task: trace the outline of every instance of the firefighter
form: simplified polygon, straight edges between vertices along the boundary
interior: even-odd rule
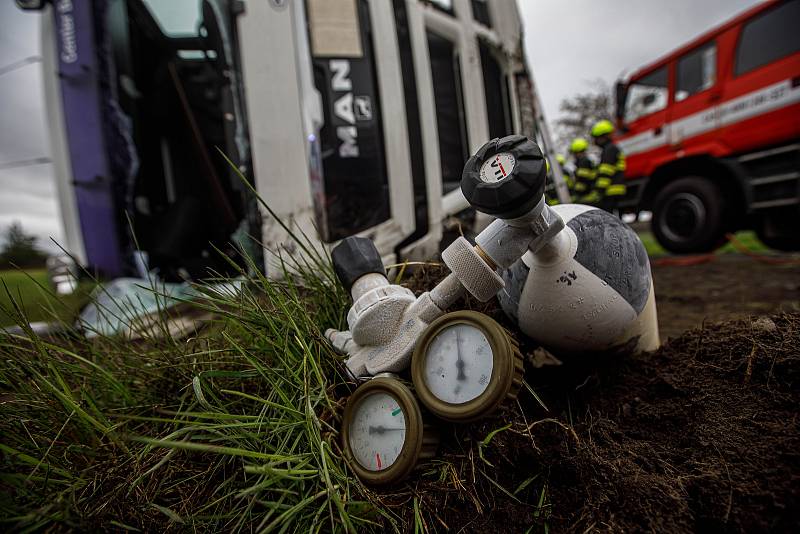
[[[601,120],[592,127],[591,134],[596,145],[601,148],[601,155],[600,162],[597,168],[597,176],[595,182],[595,188],[600,198],[599,206],[609,212],[613,209],[620,197],[624,197],[627,191],[624,179],[624,173],[626,166],[624,154],[617,145],[613,143],[611,136],[614,131],[614,125],[609,120]]]
[[[570,145],[569,150],[573,157],[575,169],[574,174],[575,175],[573,188],[575,197],[577,201],[585,204],[595,204],[599,202],[600,196],[595,189],[595,184],[596,172],[592,163],[586,153],[588,146],[588,142],[583,138],[575,138]]]

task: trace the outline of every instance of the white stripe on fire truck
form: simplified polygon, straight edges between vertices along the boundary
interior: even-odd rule
[[[676,144],[685,139],[748,119],[754,116],[788,106],[800,102],[800,86],[793,87],[791,79],[780,82],[741,96],[714,107],[663,125],[661,132],[657,134],[652,129],[619,142],[619,146],[628,155],[640,153],[660,147],[668,143]]]

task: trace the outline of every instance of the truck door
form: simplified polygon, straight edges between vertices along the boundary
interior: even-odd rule
[[[730,79],[725,83],[720,112],[721,128],[721,138],[732,153],[739,153],[754,150],[800,137],[800,121],[797,116],[800,111],[800,32],[796,23],[800,18],[800,0],[790,0],[779,3],[745,22],[735,31],[736,35]]]
[[[693,139],[689,152],[715,153],[714,149],[706,144],[712,142],[716,136],[719,125],[717,106],[720,96],[720,88],[718,81],[717,43],[715,39],[698,46],[677,59],[675,66],[675,79],[674,102],[669,111],[670,133],[670,144],[673,150],[686,150],[686,139]]]

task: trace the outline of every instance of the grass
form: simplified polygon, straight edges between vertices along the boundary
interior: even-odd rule
[[[90,530],[163,531],[167,530],[353,532],[388,524],[399,530],[398,522],[365,497],[370,495],[348,471],[337,442],[341,404],[335,391],[347,388],[340,372],[342,359],[321,336],[322,326],[342,327],[349,297],[334,276],[329,257],[318,252],[304,235],[294,240],[302,255],[283,257],[283,281],[266,279],[249,259],[244,267],[230,261],[246,281],[239,294],[220,294],[198,285],[205,297],[190,304],[219,317],[204,333],[184,341],[156,334],[167,331],[166,324],[141,330],[142,341],[100,336],[90,341],[70,331],[52,339],[37,338],[26,325],[35,316],[25,297],[46,299],[23,278],[14,277],[0,304],[1,312],[25,329],[25,335],[0,335],[0,528],[27,531]]]
[[[463,439],[465,434],[455,434],[442,456],[425,465],[408,483],[380,494],[362,486],[342,458],[338,435],[344,403],[353,386],[342,378],[342,359],[320,335],[326,326],[342,328],[349,298],[332,273],[329,257],[312,253],[309,260],[286,258],[284,281],[267,280],[250,265],[239,272],[247,281],[240,295],[221,295],[205,290],[206,298],[191,304],[220,317],[201,334],[186,341],[151,336],[151,327],[137,343],[114,337],[99,337],[91,342],[69,333],[52,340],[0,333],[0,528],[24,531],[42,530],[209,531],[303,532],[430,531],[443,526],[440,496],[452,495],[448,506],[482,510],[479,495],[492,493],[538,512],[546,509],[535,481],[511,494],[495,477],[495,469],[483,469],[477,462],[492,466],[504,449],[495,445],[510,427],[499,425],[485,434],[464,425],[464,432],[477,431],[481,439]],[[7,313],[22,325],[28,319],[12,295]],[[547,523],[546,516],[531,515],[532,521]]]
[[[35,336],[27,326],[36,310],[22,301],[33,294],[49,307],[50,300],[26,283],[10,285],[0,305],[0,312],[24,329],[24,335],[0,334],[0,529],[23,531],[109,530],[124,531],[342,532],[427,530],[425,516],[430,517],[430,505],[421,500],[403,518],[353,476],[343,458],[338,435],[344,402],[354,385],[343,380],[343,357],[335,353],[322,335],[325,327],[343,328],[349,296],[334,276],[329,256],[316,250],[306,236],[294,236],[299,254],[282,256],[283,277],[279,282],[265,278],[248,258],[244,267],[231,262],[245,282],[239,294],[218,294],[205,285],[197,286],[206,297],[187,303],[218,318],[204,331],[185,341],[157,334],[168,331],[166,323],[140,331],[140,340],[101,336],[88,340],[73,330],[46,339]],[[414,489],[407,487],[393,495],[407,501]]]
[[[509,423],[488,422],[488,432],[465,424],[452,435],[442,454],[401,486],[379,494],[363,486],[351,473],[341,454],[338,432],[344,403],[353,386],[342,378],[342,359],[320,335],[325,326],[342,327],[349,297],[336,280],[327,256],[313,256],[307,261],[288,258],[283,280],[271,281],[257,273],[249,277],[240,295],[220,295],[206,290],[206,298],[192,304],[220,317],[201,334],[186,341],[152,337],[134,343],[121,338],[101,337],[91,341],[69,334],[50,340],[29,336],[0,336],[0,528],[28,531],[95,530],[156,531],[359,532],[365,531],[426,532],[444,526],[441,507],[487,513],[480,495],[494,494],[529,510],[531,522],[548,524],[539,484],[544,476],[504,488],[492,468],[506,447],[495,443],[511,433]],[[11,296],[7,313],[25,325],[25,313]],[[258,270],[243,268],[242,277]]]
[[[346,295],[335,280],[326,258],[317,257],[290,266],[296,276],[278,284],[256,274],[238,296],[209,294],[197,305],[221,317],[207,333],[188,342],[153,338],[135,344],[120,338],[102,338],[89,342],[68,334],[51,342],[37,337],[0,336],[0,425],[2,465],[0,472],[0,522],[4,527],[22,530],[102,529],[141,531],[177,529],[241,531],[359,531],[381,517],[372,505],[358,497],[365,494],[342,461],[336,439],[339,408],[330,392],[341,383],[339,359],[321,338],[320,325],[341,325]],[[22,325],[30,318],[18,303],[20,292],[7,294],[4,312]]]
[[[24,307],[25,315],[32,321],[68,321],[75,317],[81,306],[87,302],[88,288],[84,285],[71,295],[56,296],[49,284],[46,269],[35,269],[33,270],[8,270],[0,271],[0,326],[6,326],[15,324],[14,317],[3,311],[11,306],[11,296]],[[8,292],[3,289],[4,284]]]
[[[0,334],[0,529],[23,531],[51,530],[298,532],[430,531],[440,529],[442,506],[485,513],[480,495],[494,494],[534,511],[545,510],[536,481],[512,494],[497,480],[493,469],[484,469],[475,462],[496,463],[503,448],[495,443],[509,433],[501,425],[474,440],[456,432],[440,457],[425,465],[407,483],[380,494],[364,487],[348,468],[338,442],[344,402],[354,386],[343,379],[343,357],[335,353],[320,333],[327,327],[343,328],[349,297],[334,276],[329,257],[315,253],[308,242],[305,256],[285,257],[283,281],[268,280],[250,263],[238,272],[246,281],[241,293],[221,295],[199,285],[206,297],[191,304],[219,317],[204,332],[184,341],[153,335],[159,328],[143,330],[144,339],[134,342],[118,337],[99,337],[89,341],[70,331],[50,340],[29,335]],[[1,309],[23,327],[30,318],[11,292]],[[465,425],[463,432],[482,432]]]
[[[742,231],[735,234],[735,238],[751,251],[757,253],[769,252],[771,250],[759,241],[754,231]],[[661,246],[650,231],[637,232],[650,257],[659,257],[671,254]],[[718,254],[739,253],[731,243],[728,242],[720,248],[715,252]]]

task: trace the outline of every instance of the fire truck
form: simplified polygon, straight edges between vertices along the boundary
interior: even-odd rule
[[[489,139],[519,132],[533,137],[537,121],[544,123],[523,53],[522,28],[516,1],[492,0],[16,0],[23,9],[42,10],[42,56],[52,152],[67,249],[79,263],[109,279],[155,271],[166,280],[200,277],[210,269],[224,274],[232,268],[216,251],[245,263],[232,245],[250,243],[249,256],[257,258],[269,275],[281,275],[279,252],[297,248],[287,234],[305,235],[320,250],[352,234],[372,237],[385,262],[435,255],[443,236],[443,221],[469,207],[458,186],[465,159]],[[252,186],[276,216],[267,215],[250,192]]]
[[[630,75],[616,85],[617,142],[627,156],[627,194],[618,207],[624,211],[652,210],[652,231],[664,248],[677,253],[694,253],[712,250],[720,244],[727,232],[752,228],[766,245],[783,250],[797,250],[800,246],[797,224],[800,208],[800,0],[763,2]]]

